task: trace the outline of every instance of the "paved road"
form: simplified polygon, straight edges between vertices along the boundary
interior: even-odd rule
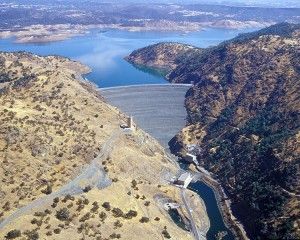
[[[65,195],[69,194],[73,195],[82,193],[83,191],[81,183],[85,182],[87,186],[96,187],[102,189],[109,186],[111,182],[104,170],[102,164],[102,160],[105,160],[112,150],[115,142],[120,136],[122,133],[121,129],[113,133],[107,141],[101,146],[101,150],[97,157],[74,179],[65,185],[61,187],[58,191],[51,193],[52,194],[37,199],[25,206],[17,210],[3,221],[0,224],[0,230],[8,224],[14,220],[25,214],[33,213],[37,208],[42,206],[48,203],[52,202],[55,197],[65,196]]]
[[[186,124],[186,119],[187,113],[184,105],[186,92],[187,92],[191,85],[181,84],[183,85],[165,84],[161,85],[147,85],[131,86],[100,89],[100,92],[110,104],[117,107],[128,115],[134,116],[134,121],[145,131],[155,138],[166,148],[168,148],[168,143]]]
[[[196,240],[206,240],[206,234],[204,234],[199,231],[198,230],[196,226],[192,212],[193,211],[191,207],[189,202],[186,197],[186,189],[182,188],[181,191],[181,196],[186,209],[189,215],[189,217],[191,225],[191,229],[194,236]]]

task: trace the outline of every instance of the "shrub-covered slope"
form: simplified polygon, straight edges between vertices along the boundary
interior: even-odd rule
[[[191,233],[177,226],[164,208],[164,203],[170,201],[182,204],[179,189],[169,184],[172,177],[177,174],[177,167],[167,156],[163,149],[154,139],[139,129],[131,133],[121,131],[120,126],[126,122],[126,117],[115,108],[107,104],[92,85],[81,79],[80,75],[89,72],[88,68],[79,63],[60,57],[42,57],[27,53],[1,53],[0,59],[0,104],[0,239],[53,239],[57,240],[72,239],[162,239],[167,236],[176,239],[192,239]],[[189,191],[187,195],[193,205],[197,206],[195,213],[200,214],[197,221],[198,228],[209,227],[209,222],[204,207],[198,196]],[[179,211],[183,219],[187,219],[187,213],[182,207]]]
[[[187,83],[194,81],[195,85],[188,93],[186,99],[186,105],[189,115],[189,122],[187,127],[172,141],[174,149],[184,151],[186,144],[197,143],[201,149],[201,153],[198,157],[201,164],[219,179],[232,200],[234,213],[242,220],[250,236],[256,239],[296,239],[300,237],[299,227],[300,207],[299,209],[300,181],[299,157],[300,149],[300,121],[299,117],[300,101],[300,26],[283,23],[252,33],[240,35],[236,38],[214,47],[180,56],[175,67],[166,76],[172,83]]]

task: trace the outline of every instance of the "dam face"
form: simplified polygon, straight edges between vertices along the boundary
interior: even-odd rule
[[[143,85],[109,88],[100,89],[101,95],[104,96],[108,103],[120,109],[120,110],[128,115],[133,117],[138,126],[155,138],[165,147],[168,148],[168,142],[185,126],[187,114],[184,104],[186,93],[191,86],[191,85],[164,84],[162,85]]]

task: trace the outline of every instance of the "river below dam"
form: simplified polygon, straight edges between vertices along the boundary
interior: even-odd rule
[[[94,30],[88,34],[57,42],[38,44],[19,44],[14,42],[14,39],[4,39],[0,40],[0,51],[26,51],[41,55],[59,55],[68,57],[72,59],[80,61],[89,66],[93,71],[85,77],[102,88],[146,84],[158,84],[159,89],[149,86],[143,89],[138,88],[129,94],[128,89],[121,92],[115,91],[103,91],[104,95],[112,105],[115,105],[128,114],[133,115],[140,126],[146,131],[155,137],[167,148],[167,143],[186,124],[186,112],[184,106],[184,99],[188,86],[165,88],[161,86],[168,83],[162,76],[139,70],[125,61],[124,57],[131,53],[135,49],[160,42],[179,42],[189,44],[200,47],[206,47],[218,44],[223,41],[234,37],[241,33],[255,29],[241,30],[207,29],[203,31],[184,34],[173,32],[166,33],[158,32],[130,32],[118,30],[108,30],[104,31]],[[213,240],[218,232],[226,231],[228,234],[222,239],[229,240],[234,239],[232,234],[225,225],[216,200],[213,190],[202,182],[196,182],[191,185],[191,189],[197,193],[204,200],[207,210],[211,226],[206,238]],[[163,94],[168,94],[168,97],[163,97]],[[141,101],[137,101],[138,96]],[[148,100],[145,98],[145,92]],[[126,97],[127,101],[123,102]]]

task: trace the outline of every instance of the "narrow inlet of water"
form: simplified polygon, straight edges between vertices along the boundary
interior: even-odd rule
[[[210,222],[210,228],[207,234],[207,239],[210,240],[217,240],[216,235],[222,233],[227,234],[221,239],[224,240],[235,240],[234,236],[230,230],[225,225],[223,217],[218,206],[218,203],[213,189],[201,181],[196,181],[198,182],[192,183],[189,185],[189,189],[198,194],[200,198],[202,198],[205,204],[207,212]],[[179,161],[179,166],[180,164],[181,169],[186,170],[189,168],[189,164],[183,161]]]
[[[207,239],[210,240],[217,240],[216,236],[221,233],[223,232],[227,234],[221,239],[226,240],[231,240],[235,239],[234,236],[231,231],[227,228],[225,224],[219,208],[218,205],[215,194],[211,187],[207,186],[204,182],[198,181],[189,185],[189,189],[193,191],[199,195],[203,200],[206,206],[207,213],[210,220],[210,228],[207,234]]]

